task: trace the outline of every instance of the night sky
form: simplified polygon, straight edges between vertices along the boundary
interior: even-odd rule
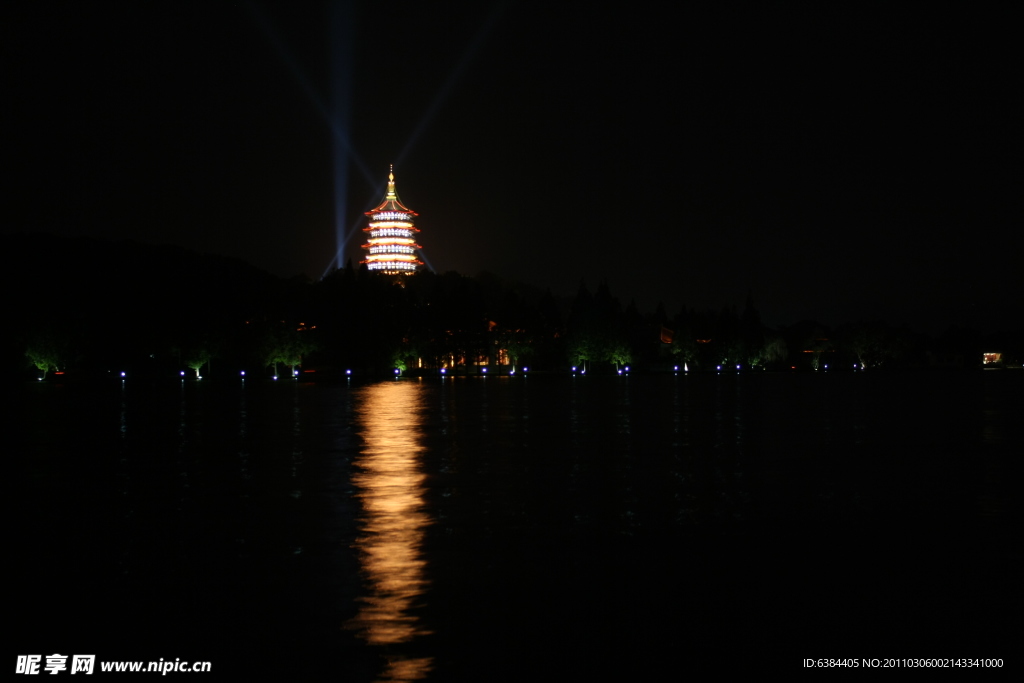
[[[604,278],[624,304],[634,297],[643,312],[663,301],[671,316],[682,304],[701,309],[743,304],[749,289],[769,325],[814,318],[829,324],[874,318],[938,333],[951,323],[996,330],[1024,317],[1020,260],[1022,203],[1020,42],[1012,15],[868,13],[858,6],[818,14],[732,11],[710,14],[641,3],[597,4],[457,3],[68,3],[5,3],[0,24],[3,54],[3,232],[40,231],[173,245],[240,258],[280,276],[320,277],[335,261],[337,235],[361,226],[362,212],[380,200],[391,162],[403,201],[417,212],[426,259],[435,270],[474,275],[484,270],[571,296],[582,278],[592,289]],[[344,258],[362,258],[358,233],[346,244]]]

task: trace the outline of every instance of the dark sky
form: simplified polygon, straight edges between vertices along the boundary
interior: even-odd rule
[[[395,163],[399,194],[418,213],[426,257],[436,271],[490,272],[571,294],[582,278],[593,288],[605,277],[616,295],[649,311],[661,300],[672,314],[682,304],[703,309],[743,303],[749,287],[767,323],[784,325],[808,317],[831,323],[874,317],[937,332],[950,323],[992,328],[1024,315],[1021,269],[1021,56],[1012,15],[867,13],[855,7],[815,14],[668,11],[668,4],[622,3],[600,12],[594,3],[363,3],[332,8],[321,3],[31,3],[5,3],[2,15],[4,149],[3,231],[36,230],[163,243],[239,257],[279,275],[321,276],[336,254],[336,222],[351,228],[381,195],[389,163]],[[345,253],[360,259],[358,234]]]

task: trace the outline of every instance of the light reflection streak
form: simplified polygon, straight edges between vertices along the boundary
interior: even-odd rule
[[[345,626],[358,630],[369,645],[388,646],[411,642],[415,638],[426,634],[413,610],[420,606],[428,583],[425,577],[426,562],[421,551],[426,529],[432,522],[424,507],[425,477],[420,468],[420,458],[424,449],[422,442],[422,384],[402,381],[377,384],[366,388],[357,409],[360,428],[364,443],[357,463],[359,472],[353,478],[363,509],[361,534],[355,543],[360,552],[363,571],[369,580],[359,613]],[[412,681],[424,678],[431,669],[432,657],[398,658],[390,651],[388,667],[381,680]]]

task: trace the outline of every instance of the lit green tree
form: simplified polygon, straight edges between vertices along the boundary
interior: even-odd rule
[[[685,329],[675,335],[669,350],[677,362],[688,364],[692,364],[697,357],[698,349],[697,343],[689,329]]]
[[[811,352],[811,365],[814,370],[818,370],[821,365],[821,359],[822,353],[829,351],[833,349],[833,344],[831,340],[826,337],[826,332],[820,328],[814,328],[809,337],[803,342],[804,350]]]
[[[303,358],[317,348],[315,340],[311,335],[313,330],[299,330],[291,329],[282,322],[280,326],[272,327],[266,330],[263,342],[263,362],[266,367],[273,367],[275,376],[278,375],[278,365],[283,364],[290,368],[292,375],[302,363]]]
[[[623,340],[613,340],[607,346],[605,352],[605,357],[607,361],[613,363],[618,371],[621,366],[632,362],[632,353],[629,344]]]
[[[788,347],[783,337],[776,334],[767,334],[764,345],[759,355],[759,359],[765,363],[777,363],[784,362],[788,357]]]
[[[65,364],[68,353],[66,340],[62,339],[52,332],[41,332],[31,336],[27,344],[25,354],[29,359],[43,374],[43,380],[49,371],[57,371]]]
[[[198,378],[200,375],[200,368],[211,361],[211,355],[208,350],[202,348],[202,350],[194,352],[185,358],[184,363],[185,361],[186,366],[193,370]]]
[[[41,379],[45,379],[46,375],[50,370],[59,371],[58,361],[58,357],[50,352],[38,347],[34,347],[26,350],[26,354],[32,363],[43,373]]]
[[[566,343],[566,347],[570,362],[574,365],[582,367],[585,371],[587,362],[595,359],[596,356],[597,346],[595,339],[589,334],[581,331],[572,331],[568,337]]]

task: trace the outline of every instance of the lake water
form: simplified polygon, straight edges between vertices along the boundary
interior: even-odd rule
[[[267,670],[290,680],[532,680],[543,676],[582,680],[608,674],[637,679],[715,669],[796,670],[803,658],[1008,657],[1018,649],[1022,559],[1018,520],[1024,373],[1006,371],[944,374],[707,374],[617,377],[439,378],[339,384],[213,380],[176,382],[40,383],[27,387],[17,413],[21,437],[11,451],[17,654],[96,654],[99,660],[209,660],[216,680]]]

